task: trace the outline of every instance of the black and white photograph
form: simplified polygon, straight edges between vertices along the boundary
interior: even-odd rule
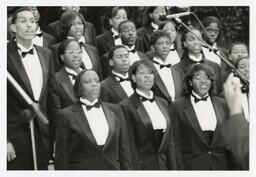
[[[251,34],[255,32],[255,9],[252,1],[237,4],[213,2],[207,5],[201,3],[185,2],[181,4],[170,1],[136,2],[107,2],[103,3],[78,1],[61,3],[47,2],[40,3],[7,1],[1,8],[1,19],[5,18],[1,27],[1,50],[4,56],[2,59],[1,78],[3,114],[2,119],[2,162],[1,166],[5,176],[19,176],[24,173],[36,171],[30,174],[51,175],[64,176],[78,175],[83,176],[143,176],[252,176],[256,169],[252,150],[255,144],[253,112],[253,88],[250,81],[253,76],[253,41]],[[71,170],[80,171],[74,175]]]

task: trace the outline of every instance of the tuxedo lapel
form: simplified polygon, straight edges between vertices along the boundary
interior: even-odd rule
[[[155,100],[157,104],[164,116],[166,120],[167,127],[162,138],[162,141],[159,148],[159,152],[166,147],[166,144],[168,143],[168,139],[170,132],[169,134],[170,130],[170,122],[169,115],[167,109],[168,111],[168,107],[167,107],[163,104],[162,103],[156,96],[155,99]]]
[[[96,69],[97,64],[95,60],[96,57],[89,47],[88,47],[86,43],[84,46],[84,48],[90,58],[90,59],[92,63],[93,69]]]
[[[74,103],[76,102],[76,98],[74,97],[73,90],[73,86],[69,78],[67,73],[66,73],[65,69],[62,69],[60,75],[60,83],[65,91],[66,93],[69,97]]]
[[[182,82],[182,78],[179,72],[173,67],[172,68],[172,74],[174,83],[175,91],[175,98],[179,97],[180,96],[183,89],[182,86],[183,85]]]
[[[50,60],[51,59],[46,59],[43,52],[42,53],[41,49],[36,46],[35,45],[35,50],[36,48],[37,52],[41,66],[43,74],[43,83],[39,99],[40,100],[43,95],[43,93],[44,93],[47,86],[47,81],[48,83],[47,78],[48,78],[47,76],[48,72],[49,72],[47,68],[48,68],[46,64],[46,62]]]
[[[219,138],[218,136],[220,135],[220,128],[222,124],[223,126],[223,117],[225,117],[225,113],[221,110],[224,110],[222,109],[220,104],[218,104],[218,100],[217,100],[213,97],[211,97],[212,102],[216,116],[217,120],[217,123],[214,133],[211,144],[213,146]]]
[[[84,112],[80,103],[76,103],[73,108],[74,116],[74,118],[77,122],[81,129],[80,130],[93,146],[97,148],[97,144],[92,132],[85,114],[84,113]]]
[[[108,145],[111,141],[111,140],[114,135],[116,129],[115,120],[115,115],[113,111],[108,108],[105,104],[106,103],[102,103],[102,108],[104,112],[107,122],[108,122],[109,130],[108,136],[103,149],[104,150]]]
[[[9,62],[13,65],[16,71],[14,71],[12,75],[21,86],[32,99],[34,98],[32,88],[26,71],[22,63],[21,59],[22,59],[18,53],[18,49],[15,42],[12,40],[9,45],[10,45],[9,49],[7,53],[10,57],[8,58]],[[12,72],[10,70],[9,72],[11,72],[10,74],[12,74]],[[19,82],[20,81],[22,82]]]
[[[106,44],[110,50],[114,45],[114,39],[112,35],[112,32],[110,31],[109,30],[106,34]]]
[[[125,98],[127,98],[128,97],[124,90],[118,81],[116,80],[114,75],[112,73],[111,76],[111,82],[110,80],[111,84],[110,87],[113,91],[120,99]]]
[[[190,97],[188,95],[185,99],[185,103],[184,103],[185,108],[184,110],[185,114],[191,125],[197,134],[206,145],[207,145],[207,143],[204,138],[202,130],[197,119],[196,114],[190,101]]]

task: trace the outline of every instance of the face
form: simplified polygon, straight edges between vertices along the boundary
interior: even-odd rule
[[[40,18],[40,15],[38,10],[37,7],[32,7],[30,8],[35,18],[35,21],[38,22]]]
[[[218,38],[220,29],[219,28],[217,23],[213,22],[209,24],[206,28],[207,34],[209,38],[209,39],[212,44],[215,43],[216,39]]]
[[[125,10],[124,9],[120,9],[118,10],[116,15],[110,19],[110,26],[111,24],[113,28],[117,31],[118,31],[118,25],[123,21],[127,20],[127,15]]]
[[[183,41],[184,46],[188,49],[189,54],[195,55],[195,56],[199,54],[201,52],[202,46],[202,45],[199,39],[198,39],[190,32],[189,31],[186,35],[185,33],[186,37],[184,43]],[[193,29],[192,32],[197,36],[200,38],[202,38],[202,36],[200,32],[201,31],[199,31],[195,29]]]
[[[128,72],[129,70],[130,65],[129,54],[128,50],[125,48],[119,48],[115,50],[113,54],[113,58],[109,61],[113,62],[110,64],[113,65],[114,72],[115,70],[116,72],[124,74]]]
[[[209,77],[207,75],[205,71],[201,70],[199,71],[194,73],[194,75],[192,79],[191,83],[193,87],[193,89],[198,95],[202,97],[206,95],[209,91],[211,87],[211,81]]]
[[[175,25],[173,23],[169,22],[168,23],[167,22],[163,28],[163,31],[167,32],[170,36],[171,40],[171,44],[172,43],[176,40],[177,36],[177,30],[176,32]]]
[[[19,40],[31,40],[34,38],[37,25],[33,14],[31,11],[22,11],[17,14],[17,18],[15,24],[13,24],[11,25],[12,31],[16,33],[16,38]]]
[[[71,41],[67,46],[65,50],[64,55],[61,55],[61,57],[66,67],[70,68],[74,70],[76,70],[81,66],[82,60],[81,61],[82,55],[82,51],[78,43],[74,41]]]
[[[247,58],[243,58],[245,59],[241,59],[238,64],[237,68],[240,73],[248,80],[249,80],[250,76],[250,60]]]
[[[120,29],[120,33],[123,44],[129,46],[133,46],[135,43],[137,37],[136,28],[134,24],[135,23],[129,22],[122,24],[122,25]]]
[[[82,19],[78,16],[77,15],[73,22],[69,32],[68,35],[73,37],[77,40],[79,40],[83,34],[84,32],[84,25]]]
[[[96,72],[92,70],[88,70],[90,71],[86,71],[81,78],[80,83],[81,84],[79,90],[79,91],[83,98],[87,99],[91,101],[92,101],[98,98],[100,94],[100,81],[98,76]]]
[[[164,36],[162,37],[160,37],[156,42],[154,46],[154,53],[163,60],[163,59],[167,59],[165,58],[167,57],[171,47],[171,42],[169,38]]]
[[[62,10],[67,11],[72,11],[79,12],[80,8],[80,6],[62,6]]]
[[[144,91],[148,92],[149,91],[150,91],[154,84],[154,77],[153,70],[148,68],[148,67],[142,64],[142,65],[139,66],[135,75],[132,75],[133,82],[135,82],[137,86],[138,89]]]
[[[234,63],[236,63],[239,58],[246,57],[249,55],[248,52],[247,47],[243,44],[236,44],[238,45],[234,45],[231,50],[231,52],[229,56],[229,59]]]
[[[160,23],[159,18],[159,16],[164,15],[166,15],[166,12],[165,7],[159,6],[160,7],[156,7],[151,14],[150,12],[149,15],[152,20],[155,24],[159,24]]]

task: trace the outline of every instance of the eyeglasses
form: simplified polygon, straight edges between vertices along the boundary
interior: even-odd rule
[[[209,33],[219,33],[221,31],[219,29],[207,28],[206,27],[206,31]]]
[[[77,51],[73,50],[75,51],[71,50],[67,50],[65,53],[69,55],[74,55],[74,54],[78,55],[82,54],[82,50],[75,50]]]

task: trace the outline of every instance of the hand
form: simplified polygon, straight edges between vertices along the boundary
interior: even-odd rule
[[[8,142],[7,145],[7,159],[9,163],[10,161],[15,159],[16,157],[15,150],[11,142]]]
[[[224,84],[224,92],[225,96],[230,112],[231,116],[237,114],[241,114],[243,109],[242,108],[242,102],[241,98],[242,94],[241,89],[240,79],[236,77],[235,78],[233,73],[230,73],[225,83]]]

